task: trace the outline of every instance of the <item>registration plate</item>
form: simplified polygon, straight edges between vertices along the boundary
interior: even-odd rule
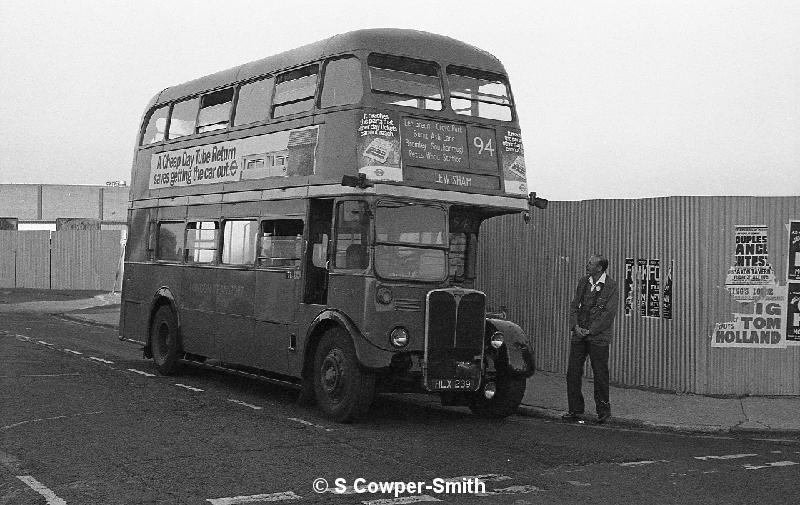
[[[429,383],[433,390],[473,390],[478,389],[475,387],[476,383],[473,379],[431,379]]]

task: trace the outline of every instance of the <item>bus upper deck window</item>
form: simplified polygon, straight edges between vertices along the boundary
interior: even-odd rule
[[[276,80],[275,92],[273,100],[273,117],[279,117],[312,110],[316,91],[318,69],[318,65],[310,65],[305,67],[280,74]]]
[[[234,120],[235,125],[243,125],[266,120],[269,116],[270,96],[274,82],[273,78],[266,78],[244,84],[240,87]]]
[[[197,127],[197,132],[200,133],[222,129],[228,126],[230,119],[234,88],[229,88],[204,95],[201,99]]]
[[[167,106],[163,106],[154,110],[153,110],[148,120],[148,122],[141,140],[141,145],[146,145],[158,142],[163,141],[165,137],[167,119],[169,110]]]
[[[385,55],[371,54],[368,59],[371,87],[373,92],[385,103],[431,110],[442,110],[442,87],[437,64],[407,58]]]
[[[359,103],[363,93],[361,63],[356,57],[346,57],[328,61],[325,66],[320,105],[322,108]]]
[[[457,114],[507,121],[512,120],[511,100],[505,80],[502,76],[487,72],[449,65],[447,69],[451,106]]]
[[[195,127],[198,109],[199,100],[196,98],[187,100],[174,104],[169,127],[169,139],[173,139],[193,134],[195,131]]]

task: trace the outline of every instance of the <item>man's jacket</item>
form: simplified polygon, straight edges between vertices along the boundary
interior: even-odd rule
[[[595,344],[607,345],[611,342],[612,328],[619,304],[617,282],[606,274],[606,282],[601,285],[600,291],[592,291],[588,275],[581,278],[578,282],[574,297],[570,304],[570,316],[569,325],[571,336],[571,341],[575,342],[584,339]],[[576,324],[589,330],[590,334],[584,338],[573,330]]]

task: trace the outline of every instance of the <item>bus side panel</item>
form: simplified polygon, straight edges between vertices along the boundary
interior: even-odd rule
[[[120,335],[124,338],[141,342],[145,342],[147,337],[148,314],[147,313],[150,296],[142,290],[143,284],[139,281],[147,268],[138,263],[148,261],[149,209],[128,209],[128,238],[125,247],[125,261],[121,300]]]
[[[250,354],[249,365],[265,370],[290,376],[288,364],[289,336],[295,331],[293,325],[263,321],[256,321],[254,327],[254,337],[250,342],[247,349]]]
[[[299,274],[300,270],[260,270],[256,271],[255,300],[254,314],[256,321],[254,340],[259,349],[259,359],[263,361],[263,368],[280,373],[288,374],[288,351],[290,336],[295,330],[296,311],[299,304],[302,281]]]
[[[393,326],[366,325],[365,314],[374,311],[374,285],[376,281],[373,277],[362,275],[342,274],[332,273],[330,278],[328,306],[346,315],[365,338],[356,337],[353,341],[359,359],[362,365],[372,368],[380,368],[389,366],[394,352],[389,341],[389,335]]]
[[[148,288],[147,278],[148,272],[154,267],[137,263],[125,263],[124,278],[121,300],[122,307],[120,335],[124,338],[145,343],[148,337],[149,313],[150,304],[154,291]]]
[[[216,304],[215,269],[208,267],[185,266],[180,269],[184,271],[182,282],[182,295],[179,301],[183,348],[187,352],[204,356],[215,357],[214,336],[215,331],[219,324],[215,308]]]
[[[358,328],[363,328],[365,308],[365,293],[372,290],[367,289],[368,284],[375,282],[374,278],[360,275],[345,274],[334,272],[330,274],[328,302],[329,307],[340,311],[345,314]]]
[[[213,275],[215,279],[214,291],[216,314],[212,315],[214,319],[213,326],[215,355],[228,362],[256,366],[259,360],[252,350],[254,321],[253,316],[255,275],[253,271],[249,269],[240,270],[234,269],[217,269]]]

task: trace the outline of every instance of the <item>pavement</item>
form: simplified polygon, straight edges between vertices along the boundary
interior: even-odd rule
[[[761,396],[723,397],[667,392],[658,390],[611,386],[610,393],[613,417],[606,423],[611,426],[641,427],[659,430],[684,432],[763,434],[767,437],[782,433],[800,435],[800,396]],[[0,312],[47,312],[71,320],[116,329],[119,323],[120,293],[102,293],[82,298],[80,293],[49,297],[53,300],[34,299],[47,295],[27,296],[17,296],[18,291],[0,291]],[[564,374],[542,371],[538,371],[529,379],[519,414],[558,420],[567,409],[566,394],[566,380]],[[589,411],[593,408],[592,380],[584,379],[583,391]],[[595,418],[592,412],[587,412],[584,423],[591,424]]]

